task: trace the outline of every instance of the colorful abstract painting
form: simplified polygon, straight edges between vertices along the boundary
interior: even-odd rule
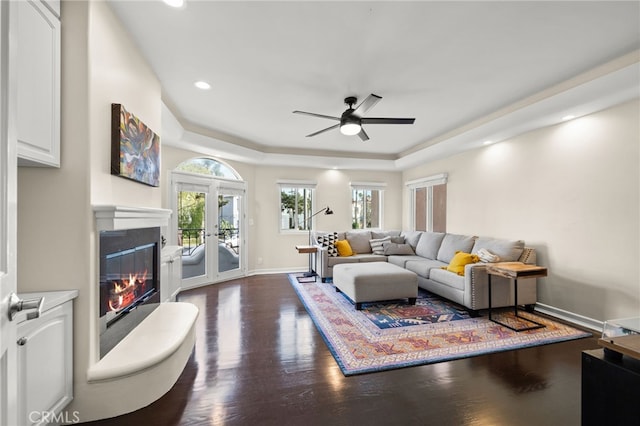
[[[138,118],[127,110],[120,104],[112,104],[112,139],[111,162],[111,174],[123,177],[155,187],[159,187],[160,165],[160,141],[158,136]]]

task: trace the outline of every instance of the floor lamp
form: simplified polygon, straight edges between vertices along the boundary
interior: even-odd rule
[[[325,207],[326,208],[321,209],[313,214],[309,217],[307,225],[308,229],[308,240],[309,244],[315,246],[314,242],[312,242],[311,238],[312,222],[312,218],[321,213],[324,212],[325,215],[332,215],[333,213],[329,206]],[[316,275],[312,267],[312,254],[310,251],[309,256],[309,272],[305,273],[305,277],[315,276]]]

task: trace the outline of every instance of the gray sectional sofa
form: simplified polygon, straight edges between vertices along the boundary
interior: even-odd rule
[[[457,251],[468,253],[477,253],[482,249],[488,250],[491,254],[498,256],[500,262],[517,261],[529,264],[536,264],[536,254],[534,249],[525,247],[522,240],[510,240],[445,233],[414,231],[380,231],[355,230],[343,232],[338,232],[336,236],[337,240],[347,240],[350,246],[356,254],[352,256],[329,256],[329,249],[320,245],[313,261],[316,272],[323,282],[333,276],[333,267],[340,263],[389,262],[418,274],[418,286],[468,308],[474,315],[479,310],[488,308],[488,283],[486,271],[486,263],[480,262],[465,266],[464,277],[445,269]],[[500,277],[492,277],[492,307],[514,306],[513,284],[510,280]],[[537,279],[519,279],[518,284],[518,303],[532,309],[537,300]],[[382,254],[372,253],[371,240],[379,240],[384,238],[388,239],[383,245],[385,250]],[[313,242],[327,232],[315,232]]]

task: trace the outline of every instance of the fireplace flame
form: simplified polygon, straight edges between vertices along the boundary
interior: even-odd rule
[[[130,274],[128,279],[124,278],[120,280],[114,280],[112,289],[110,291],[110,296],[108,301],[109,309],[112,311],[118,311],[130,305],[136,298],[138,291],[139,290],[143,290],[145,285],[148,271],[146,270],[141,274]],[[138,292],[142,295],[142,291]]]

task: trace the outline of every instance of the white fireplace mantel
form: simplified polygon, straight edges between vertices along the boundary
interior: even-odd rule
[[[168,226],[172,211],[168,209],[152,208],[132,207],[108,205],[97,205],[93,207],[96,223],[97,231],[104,231],[155,227],[164,227]]]

